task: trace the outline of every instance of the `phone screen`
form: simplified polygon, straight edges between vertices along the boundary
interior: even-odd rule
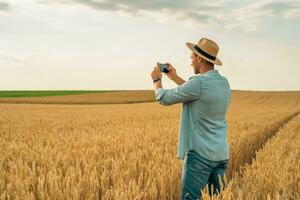
[[[169,72],[168,65],[169,64],[160,64],[159,63],[160,71],[164,73],[168,73]]]

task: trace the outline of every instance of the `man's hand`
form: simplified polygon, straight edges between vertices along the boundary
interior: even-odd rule
[[[162,74],[159,69],[159,67],[154,67],[154,69],[151,74],[152,81],[153,80],[154,80],[159,77],[160,78],[162,78]]]
[[[183,85],[181,84],[185,83],[185,80],[184,80],[178,76],[176,70],[170,63],[165,63],[169,65],[169,73],[166,73],[168,77],[169,78],[173,81],[178,85]]]
[[[169,77],[168,78],[174,81],[177,77],[176,69],[169,63],[165,63],[168,64],[169,68],[168,66],[169,71],[170,72],[165,74]]]

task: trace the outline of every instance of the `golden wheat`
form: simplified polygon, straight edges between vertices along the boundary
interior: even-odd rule
[[[176,155],[177,151],[178,127],[181,105],[179,104],[167,107],[162,106],[156,103],[143,103],[139,104],[78,105],[6,104],[0,104],[0,193],[1,199],[178,199],[182,162]],[[300,107],[300,94],[292,93],[288,99],[287,94],[272,93],[235,93],[228,114],[228,138],[230,146],[230,166],[227,173],[233,175],[239,168],[252,159],[259,147],[276,133],[277,128],[292,119]]]
[[[257,199],[296,200],[300,199],[300,119],[300,112],[298,115],[289,122],[279,129],[275,136],[271,140],[267,141],[262,149],[256,153],[256,157],[252,164],[243,166],[242,174],[236,176],[231,180],[226,188],[222,193],[222,199],[225,200],[230,199],[234,200],[241,199],[253,200]],[[207,190],[205,190],[204,199],[210,199]],[[216,199],[220,199],[220,194],[214,198]]]

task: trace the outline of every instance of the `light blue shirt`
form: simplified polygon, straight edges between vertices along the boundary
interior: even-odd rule
[[[214,161],[229,159],[229,146],[227,140],[227,126],[226,117],[227,109],[231,101],[231,90],[228,80],[223,76],[219,74],[218,70],[214,69],[215,70],[210,70],[200,75],[196,75],[192,76],[183,84],[171,89],[158,88],[155,92],[156,100],[162,105],[169,106],[178,103],[182,103],[178,140],[178,151],[177,153],[178,159],[184,159],[185,152],[191,149],[195,150],[204,158]]]

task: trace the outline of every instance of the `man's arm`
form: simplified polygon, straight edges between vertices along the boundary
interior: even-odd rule
[[[160,79],[158,82],[157,80],[154,84],[154,89],[155,91],[159,89],[160,88],[162,88],[162,84]]]
[[[196,77],[192,77],[188,80],[190,81],[185,82],[177,87],[170,89],[166,89],[162,88],[162,86],[161,81],[159,81],[155,82],[155,96],[157,102],[158,100],[160,104],[168,106],[171,105],[178,103],[191,101],[200,98],[200,85],[201,81],[197,78]]]
[[[170,79],[176,83],[177,85],[181,85],[186,82],[186,81],[182,79],[182,78],[178,76],[175,68],[169,63],[167,63],[169,67],[169,73],[166,74],[168,77]]]
[[[186,81],[182,79],[182,78],[177,75],[171,80],[174,81],[177,85],[181,85],[186,82]]]

